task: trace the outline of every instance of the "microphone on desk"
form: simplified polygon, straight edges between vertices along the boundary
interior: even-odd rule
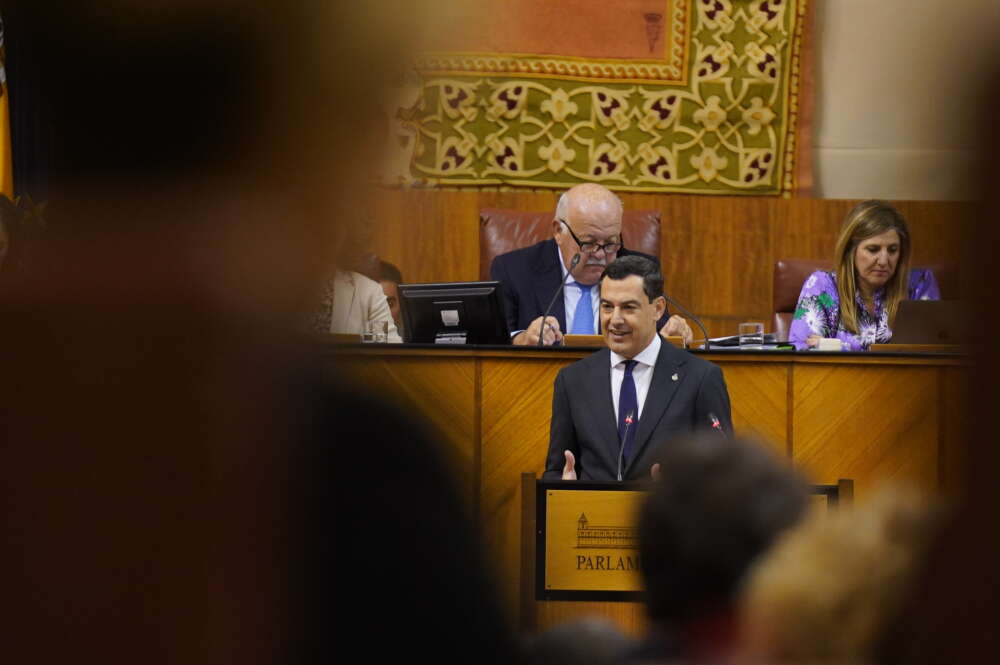
[[[715,414],[710,412],[708,415],[708,418],[711,428],[716,431],[722,436],[725,437],[725,433],[718,418]]]
[[[663,293],[663,297],[671,304],[681,311],[686,317],[692,319],[702,331],[705,342],[704,347],[706,351],[710,351],[710,342],[707,330],[698,317],[694,315],[676,301],[671,298],[665,293]]]
[[[538,347],[544,346],[544,329],[547,317],[550,313],[556,299],[563,291],[566,285],[566,278],[564,278],[549,303],[543,315],[539,333]],[[581,254],[577,251],[571,260],[567,273],[567,278],[572,278],[572,272],[581,260]]]
[[[630,410],[625,417],[624,421],[625,423],[624,433],[621,439],[620,443],[618,461],[617,480],[622,482],[622,469],[624,445],[628,435],[629,430],[633,422],[634,411]]]

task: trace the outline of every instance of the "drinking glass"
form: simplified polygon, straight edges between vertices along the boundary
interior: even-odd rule
[[[740,349],[762,349],[764,340],[764,327],[763,323],[757,322],[745,322],[738,325],[739,339],[739,345]]]

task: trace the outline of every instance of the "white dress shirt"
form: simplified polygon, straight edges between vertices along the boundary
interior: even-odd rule
[[[576,285],[575,281],[570,281],[563,291],[566,317],[566,329],[562,332],[568,334],[573,330],[573,325],[577,305],[583,293],[581,289]],[[592,301],[594,329],[590,334],[599,334],[599,307],[600,297],[598,284],[594,284],[590,290],[590,296]],[[557,248],[563,281],[566,282],[569,274],[557,245]]]
[[[644,406],[651,382],[661,344],[660,335],[655,333],[653,339],[647,347],[633,358],[637,363],[633,370],[633,379],[635,384],[638,407],[638,419],[641,419]],[[626,363],[629,359],[611,350],[610,371],[611,387],[616,423],[619,422],[619,402],[620,392],[624,377]]]

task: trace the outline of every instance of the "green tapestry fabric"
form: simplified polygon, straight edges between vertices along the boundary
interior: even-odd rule
[[[651,50],[657,37],[650,25],[666,34],[659,58],[586,58],[568,56],[482,53],[442,53],[422,55],[415,64],[420,77],[413,103],[397,106],[393,120],[396,137],[396,183],[426,186],[564,188],[589,180],[618,190],[713,194],[777,195],[792,190],[797,81],[806,0],[673,0],[662,3],[663,12],[645,13]]]

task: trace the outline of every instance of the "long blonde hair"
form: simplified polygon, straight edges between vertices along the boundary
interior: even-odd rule
[[[867,200],[856,205],[848,214],[843,224],[836,245],[834,260],[836,271],[840,319],[843,328],[855,334],[859,332],[859,311],[856,303],[857,277],[855,262],[856,249],[864,240],[894,229],[900,237],[900,251],[895,271],[884,288],[884,305],[887,310],[890,327],[894,319],[900,302],[908,297],[911,249],[910,233],[905,219],[891,204],[878,200]]]

